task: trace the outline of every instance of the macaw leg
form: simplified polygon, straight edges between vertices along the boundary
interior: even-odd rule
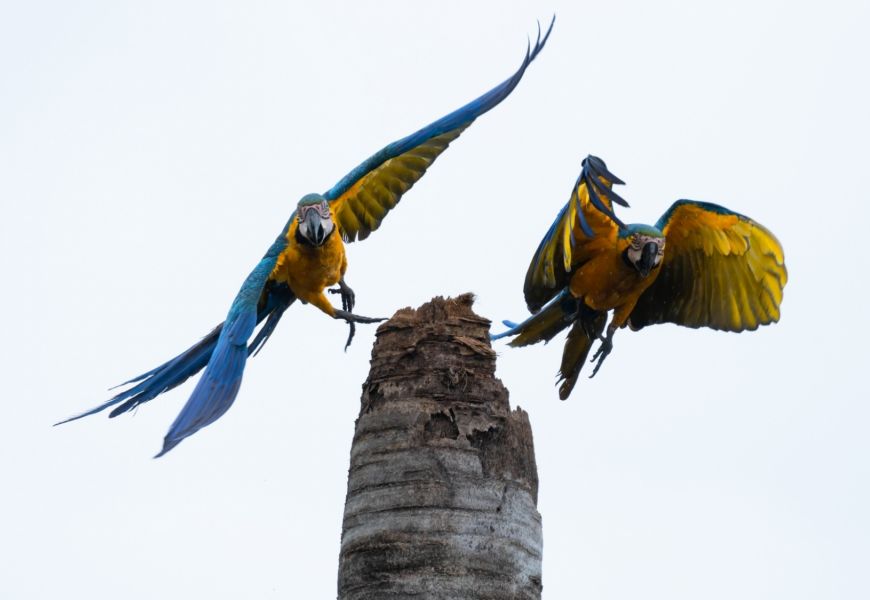
[[[355,294],[342,276],[338,283],[339,289],[328,289],[329,293],[336,294],[341,294],[342,304],[343,311],[336,311],[336,318],[343,318],[348,322],[349,328],[349,335],[346,343],[345,350],[348,348],[355,334],[355,322],[377,322],[384,319],[378,319],[364,320],[369,318],[365,317],[361,317],[352,314],[355,303]]]
[[[380,322],[386,320],[386,318],[371,318],[353,314],[344,310],[335,309],[335,318],[339,319],[343,319],[349,324],[349,335],[344,349],[346,350],[350,345],[355,334],[355,323],[362,323],[367,324]]]
[[[343,310],[335,309],[334,314],[335,312],[334,318],[338,319],[342,319],[349,323],[360,323],[367,324],[381,322],[386,320],[386,318],[375,318],[367,317],[351,313]]]
[[[629,305],[624,305],[616,309],[607,328],[606,336],[600,338],[601,344],[590,361],[597,363],[590,377],[594,377],[613,348],[612,340],[616,330],[624,326],[630,314],[634,307],[634,302]]]
[[[352,312],[355,304],[355,295],[353,291],[346,283],[343,277],[338,281],[339,288],[337,289],[333,288],[328,290],[330,294],[341,294],[342,303],[342,307],[345,311]]]
[[[346,310],[337,309],[333,307],[323,292],[320,293],[307,295],[305,299],[312,304],[333,318],[345,320],[350,326],[350,331],[348,339],[345,346],[345,351],[350,344],[354,336],[355,330],[355,323],[361,323],[366,324],[380,322],[386,320],[386,318],[372,318],[354,314]]]
[[[599,347],[593,356],[590,362],[597,362],[590,377],[591,378],[595,376],[602,365],[606,357],[609,355],[613,348],[612,339],[616,329],[611,321],[611,323],[608,327],[606,336],[600,337],[601,343]]]
[[[572,320],[579,321],[583,330],[590,342],[596,339],[601,339],[600,333],[603,323],[598,323],[603,315],[606,319],[606,312],[602,313],[589,307],[583,301],[578,301],[578,309]]]

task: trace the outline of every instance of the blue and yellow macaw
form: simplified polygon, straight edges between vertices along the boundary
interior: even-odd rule
[[[624,183],[610,172],[602,160],[591,155],[585,159],[570,198],[552,224],[534,254],[525,279],[524,293],[528,308],[534,314],[521,324],[504,321],[510,329],[492,338],[515,336],[510,345],[523,346],[549,340],[570,325],[559,374],[559,395],[564,401],[570,394],[595,340],[602,341],[591,361],[597,361],[592,377],[612,350],[614,331],[626,325],[635,331],[652,324],[668,322],[693,328],[706,327],[738,333],[777,321],[787,276],[782,247],[771,232],[750,218],[715,204],[686,200],[676,201],[654,225],[625,224],[614,214],[613,203],[628,207],[628,203],[612,190],[613,185]],[[609,310],[614,312],[603,336]]]
[[[528,67],[545,45],[553,25],[552,21],[542,39],[540,29],[535,45],[529,48],[518,70],[503,82],[471,102],[414,133],[388,145],[364,161],[323,194],[304,195],[275,241],[242,285],[229,310],[226,320],[199,342],[169,361],[122,384],[135,384],[97,407],[61,422],[68,422],[115,406],[108,416],[113,417],[131,410],[180,384],[204,368],[204,372],[184,407],[168,431],[158,457],[164,455],[187,437],[217,420],[230,408],[238,392],[247,358],[258,351],[271,335],[285,310],[297,299],[313,305],[331,317],[347,321],[351,329],[347,344],[352,340],[355,323],[370,323],[382,320],[353,315],[354,295],[344,278],[347,267],[345,243],[362,240],[379,227],[383,219],[445,149],[478,117],[496,106],[515,89]],[[334,308],[323,292],[341,293],[342,309]],[[257,325],[266,320],[252,342],[248,343]]]

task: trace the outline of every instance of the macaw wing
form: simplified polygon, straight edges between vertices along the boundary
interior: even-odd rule
[[[775,236],[763,226],[747,217],[714,204],[679,199],[655,224],[666,236],[666,246],[661,271],[653,284],[642,294],[630,316],[629,325],[635,330],[654,323],[670,322],[693,328],[704,327],[735,332],[753,329],[779,320],[784,285],[788,282],[783,250]]]
[[[184,439],[221,417],[233,403],[238,392],[249,352],[248,343],[258,321],[258,303],[279,256],[286,247],[286,234],[295,216],[295,212],[278,237],[251,273],[247,277],[232,304],[216,344],[203,373],[191,395],[165,436],[162,450],[155,458],[164,455]],[[258,336],[250,350],[256,351],[275,326],[271,322],[266,325],[268,331],[262,336]]]
[[[553,26],[553,21],[542,40],[539,32],[535,46],[526,55],[518,70],[505,81],[471,102],[414,133],[385,147],[355,168],[323,195],[330,201],[335,219],[345,240],[349,242],[365,239],[373,231],[377,229],[388,212],[395,207],[401,198],[423,175],[440,154],[478,117],[496,106],[510,94],[522,78],[528,66],[545,45]]]
[[[540,243],[532,259],[525,278],[524,292],[529,311],[536,312],[567,284],[575,266],[585,261],[592,247],[596,244],[614,240],[623,224],[613,212],[613,201],[625,207],[629,204],[612,190],[613,184],[624,184],[620,179],[608,171],[606,165],[601,159],[591,155],[582,161],[582,170],[572,189],[569,201],[562,209]]]

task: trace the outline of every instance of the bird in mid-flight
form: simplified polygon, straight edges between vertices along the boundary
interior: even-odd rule
[[[296,300],[313,305],[331,317],[346,321],[350,326],[349,344],[353,336],[354,324],[382,321],[353,314],[355,296],[344,278],[347,266],[345,243],[364,239],[379,227],[384,217],[422,176],[439,155],[478,117],[496,106],[510,94],[521,80],[527,68],[545,45],[553,26],[553,21],[542,38],[540,30],[534,47],[529,47],[519,69],[503,82],[474,100],[414,133],[388,145],[364,161],[323,194],[304,195],[277,238],[242,285],[229,310],[226,320],[199,342],[167,362],[122,384],[135,384],[95,408],[61,422],[65,423],[115,406],[108,416],[113,417],[131,410],[180,384],[204,368],[205,372],[166,435],[159,458],[187,437],[221,417],[232,404],[238,392],[247,358],[258,351],[273,332],[284,311]],[[325,294],[327,290],[341,295],[342,309],[334,308]],[[257,325],[265,320],[263,326],[249,343]]]
[[[533,315],[520,324],[504,321],[510,329],[492,338],[514,336],[509,345],[523,346],[549,340],[571,325],[564,348],[559,375],[559,395],[564,401],[570,394],[595,340],[601,342],[591,361],[596,362],[593,377],[613,347],[614,331],[627,325],[634,331],[652,324],[668,322],[693,328],[706,327],[719,330],[740,332],[778,321],[787,274],[782,247],[773,233],[750,218],[715,204],[679,199],[653,225],[624,224],[613,212],[613,202],[627,207],[628,203],[613,191],[612,185],[624,183],[610,172],[602,160],[591,155],[583,161],[582,170],[569,199],[538,246],[526,274],[524,292],[527,305]],[[614,312],[603,336],[609,310]]]

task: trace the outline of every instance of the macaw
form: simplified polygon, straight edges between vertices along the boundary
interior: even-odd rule
[[[668,322],[693,328],[705,327],[738,333],[778,321],[787,272],[781,245],[770,231],[750,218],[713,203],[678,199],[654,225],[625,224],[614,214],[613,203],[628,207],[628,203],[612,190],[614,184],[625,183],[608,171],[604,161],[591,155],[585,159],[568,203],[564,206],[538,246],[525,277],[524,296],[532,316],[520,324],[504,320],[509,329],[492,339],[514,336],[509,345],[522,346],[550,340],[571,325],[564,348],[558,379],[560,399],[569,397],[595,340],[602,342],[591,359],[596,364],[590,377],[594,376],[612,350],[615,330],[627,326],[635,331],[652,324]],[[605,335],[603,335],[609,311],[613,313]]]
[[[162,449],[154,458],[164,455],[186,438],[220,418],[231,406],[239,390],[247,358],[259,351],[271,335],[285,310],[296,300],[313,305],[330,317],[343,320],[350,325],[349,344],[353,336],[355,323],[371,323],[383,320],[353,314],[355,295],[345,280],[347,265],[345,244],[368,237],[437,158],[476,118],[495,107],[511,93],[521,80],[527,68],[544,47],[553,26],[553,21],[542,38],[540,28],[534,48],[530,45],[520,66],[509,78],[474,100],[414,133],[388,145],[364,161],[323,194],[314,193],[303,196],[275,241],[245,280],[232,303],[225,320],[200,341],[169,361],[122,384],[135,384],[98,406],[61,422],[66,423],[113,407],[110,417],[130,411],[180,384],[204,368],[204,373],[165,437]],[[334,308],[325,294],[326,290],[341,295],[342,309]],[[249,345],[256,326],[266,320]]]

